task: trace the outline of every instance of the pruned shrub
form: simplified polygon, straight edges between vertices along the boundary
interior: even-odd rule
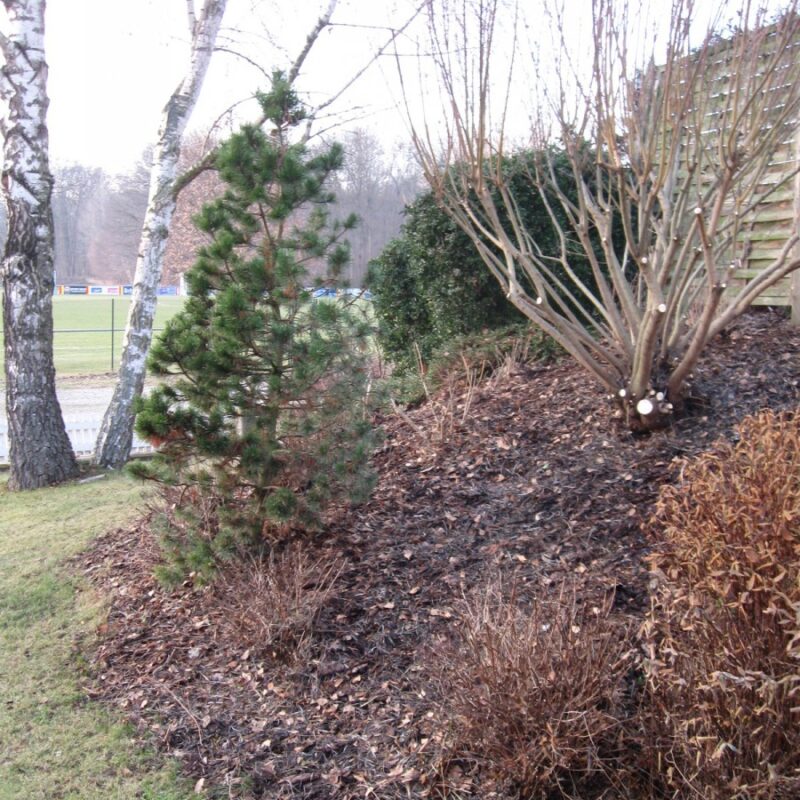
[[[438,770],[441,794],[448,795],[450,764],[477,763],[484,775],[527,798],[599,797],[619,780],[623,730],[619,720],[626,715],[626,680],[631,670],[633,655],[623,629],[602,609],[586,610],[564,593],[555,600],[536,599],[527,604],[521,603],[513,590],[508,595],[499,581],[494,581],[462,605],[451,641],[438,649],[433,668],[438,714],[447,728]]]
[[[800,415],[764,412],[741,423],[736,443],[719,445],[714,451],[684,465],[680,484],[663,488],[651,528],[662,542],[650,559],[655,577],[652,609],[643,631],[649,652],[647,670],[651,716],[661,747],[661,772],[677,794],[708,799],[800,797],[800,499]]]
[[[214,587],[216,607],[227,635],[258,656],[283,663],[291,663],[303,658],[308,652],[319,615],[337,594],[337,580],[344,566],[344,561],[311,556],[300,544],[293,544],[277,554],[273,549],[265,558],[240,559],[227,564],[216,577]]]
[[[490,270],[481,254],[482,249],[502,258],[492,237],[474,237],[451,214],[439,193],[426,191],[407,207],[401,232],[371,264],[367,281],[374,295],[373,307],[378,324],[378,344],[399,373],[415,373],[419,352],[427,366],[444,350],[453,350],[452,343],[460,338],[529,323],[525,315],[509,299],[508,287],[495,270]],[[515,199],[513,224],[500,196],[490,189],[499,214],[498,222],[511,238],[518,235],[547,262],[553,285],[565,288],[573,278],[588,288],[596,284],[595,266],[602,273],[606,270],[602,239],[592,231],[586,240],[591,256],[579,252],[570,236],[563,238],[558,231],[569,225],[568,216],[555,192],[535,189],[530,180],[545,152],[522,150],[493,161],[491,170],[502,176]],[[566,153],[553,146],[547,151],[565,198],[577,203],[580,186],[591,187],[597,182],[594,161],[588,158],[579,181]],[[556,289],[553,303],[573,319],[591,318],[597,311],[594,302],[564,299],[565,293]],[[450,165],[447,182],[456,185],[472,168],[466,164]],[[613,223],[610,228],[612,242],[624,248],[622,224]],[[521,288],[535,296],[537,292],[521,272],[516,274]],[[569,275],[565,270],[563,246],[569,249]]]

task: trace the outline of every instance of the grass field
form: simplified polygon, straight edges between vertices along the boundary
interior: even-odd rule
[[[54,328],[54,353],[56,369],[59,376],[105,373],[118,367],[124,330],[130,303],[130,298],[62,296],[53,298]],[[158,301],[155,328],[160,329],[169,318],[181,308],[184,299],[175,297],[161,297]],[[0,329],[0,377],[2,374],[2,329]],[[112,300],[114,317],[113,353],[114,359],[112,369]],[[84,332],[66,332],[79,330]]]
[[[0,480],[0,735],[0,800],[186,800],[194,796],[190,786],[178,778],[175,767],[160,761],[137,745],[129,728],[100,705],[88,702],[81,688],[81,649],[91,646],[92,631],[103,615],[102,601],[65,567],[64,560],[80,551],[95,536],[135,517],[141,504],[142,486],[119,474],[100,481],[18,493],[6,492],[5,479]]]
[[[98,374],[112,372],[118,367],[126,321],[130,303],[130,298],[93,297],[89,296],[58,296],[53,298],[54,328],[54,356],[57,375],[61,377]],[[164,296],[158,299],[155,323],[156,333],[183,306],[184,298]],[[371,317],[372,311],[371,303],[359,299],[355,305]],[[0,382],[3,382],[3,348],[2,324],[0,327]],[[115,331],[113,337],[113,368],[112,363],[112,299]]]

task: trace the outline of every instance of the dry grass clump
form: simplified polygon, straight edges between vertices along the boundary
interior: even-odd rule
[[[233,561],[219,573],[213,585],[217,610],[221,612],[225,632],[254,653],[266,658],[285,663],[293,663],[307,654],[320,613],[338,593],[336,583],[345,562],[311,557],[300,545],[291,545],[277,555],[273,550],[267,557]]]
[[[453,637],[435,656],[436,693],[439,714],[448,731],[439,768],[441,793],[446,795],[456,788],[450,778],[452,764],[479,764],[484,775],[527,798],[602,797],[620,774],[617,764],[622,748],[621,707],[625,704],[626,684],[633,654],[619,625],[611,622],[605,610],[583,611],[573,599],[535,600],[525,606],[512,590],[507,597],[500,582],[496,580],[462,605]]]
[[[800,415],[764,412],[741,423],[736,444],[725,444],[684,466],[680,484],[663,488],[651,526],[663,543],[651,560],[656,578],[652,609],[643,631],[649,654],[647,670],[653,721],[661,741],[661,772],[679,796],[726,799],[741,798],[800,797],[800,447]]]

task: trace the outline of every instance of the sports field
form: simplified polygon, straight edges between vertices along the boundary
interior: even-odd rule
[[[123,297],[59,296],[53,298],[54,326],[54,355],[57,374],[63,376],[106,373],[118,367],[130,299]],[[183,298],[165,296],[158,299],[155,326],[156,330],[162,328],[166,321],[182,307]],[[0,327],[0,367],[3,361],[2,340],[2,330]],[[112,338],[112,306],[114,334]],[[0,382],[4,375],[0,370]],[[113,368],[112,363],[112,340],[113,344]]]

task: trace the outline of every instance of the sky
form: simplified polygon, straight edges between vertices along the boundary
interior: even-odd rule
[[[182,77],[188,57],[188,30],[185,0],[49,0],[46,19],[46,49],[48,64],[50,152],[54,164],[75,162],[102,167],[111,172],[128,170],[149,143],[155,139],[163,106]],[[205,131],[222,114],[266,85],[261,71],[227,50],[239,52],[268,71],[291,64],[326,3],[319,0],[229,0],[217,46],[225,49],[214,55],[200,99],[188,127]],[[399,25],[411,15],[412,0],[340,0],[333,20],[339,24],[323,33],[308,60],[298,85],[306,100],[315,105],[339,91],[388,38],[387,24]],[[380,59],[343,97],[337,107],[342,120],[402,136],[402,118],[393,110],[396,99],[394,56]],[[253,115],[253,105],[236,105],[239,121]]]
[[[116,172],[129,170],[156,136],[162,108],[184,73],[188,54],[187,0],[48,0],[46,34],[50,104],[48,117],[51,159],[55,165],[77,162]],[[277,67],[289,67],[328,0],[229,0],[213,61],[188,128],[203,131],[221,117],[231,123],[223,113],[233,105],[239,122],[254,118],[255,107],[242,102],[267,82],[258,69],[229,51],[239,52],[268,72]],[[388,37],[387,26],[398,27],[408,19],[419,0],[339,0],[332,27],[323,33],[311,53],[297,87],[312,107],[336,93],[366,64]],[[322,119],[321,128],[335,123],[369,128],[386,141],[408,140],[405,116],[397,106],[401,99],[394,54],[386,53],[341,97],[335,119]],[[573,58],[586,57],[585,23],[590,17],[591,0],[522,0],[523,35],[530,38],[517,65],[515,108],[531,107],[526,93],[538,74],[529,72],[531,53],[547,53],[545,4],[563,4]],[[409,69],[410,93],[427,96],[429,119],[442,112],[442,102],[431,89],[435,81],[423,65],[421,76]],[[420,63],[414,56],[425,50],[422,18],[396,44],[404,66]],[[535,68],[545,72],[559,57],[545,55]],[[696,0],[702,12],[718,7],[718,0]],[[498,47],[501,57],[512,50],[503,44]],[[511,13],[507,12],[502,21],[508,29]],[[439,8],[449,0],[435,0]]]

